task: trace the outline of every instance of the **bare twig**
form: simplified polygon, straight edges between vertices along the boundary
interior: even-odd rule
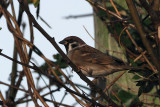
[[[29,69],[27,67],[23,66],[22,66],[26,75],[28,81],[26,82],[28,82],[29,90],[30,94],[33,99],[33,102],[34,100],[36,106],[38,106],[36,97],[32,96],[35,94],[37,96],[38,96],[42,103],[47,107],[49,106],[44,102],[44,101],[36,90],[34,84],[32,76]],[[7,21],[7,22],[9,29],[13,34],[14,35],[22,36],[22,34],[20,30],[18,25],[15,20],[5,8],[0,5],[0,8]],[[15,38],[17,46],[17,49],[19,53],[21,61],[25,63],[27,63],[27,57],[26,52],[23,51],[22,44],[21,42],[16,39],[18,38]],[[9,17],[11,18],[15,25],[17,29],[15,30],[13,26],[12,25],[11,21],[10,21]],[[34,92],[34,94],[32,92],[30,86],[31,86]]]
[[[86,17],[93,16],[93,13],[89,13],[89,14],[75,15],[71,15],[64,18],[66,19],[77,18],[81,18]]]
[[[16,89],[22,91],[26,93],[30,93],[28,91],[17,87],[12,85],[10,85],[1,81],[0,80],[0,84],[2,84]]]
[[[4,104],[6,103],[6,102],[0,90],[0,97]]]
[[[34,25],[43,35],[44,37],[45,35],[46,39],[48,39],[50,42],[62,56],[68,63],[73,69],[81,78],[82,79],[90,85],[90,87],[94,87],[95,91],[96,89],[98,93],[101,94],[102,94],[102,95],[105,99],[107,101],[113,106],[116,106],[114,107],[119,106],[111,100],[104,92],[103,94],[103,91],[98,89],[85,75],[84,77],[84,74],[80,71],[78,69],[70,60],[59,47],[56,43],[53,37],[52,39],[37,22],[33,16],[30,12],[25,6],[23,2],[24,1],[18,0],[21,5],[24,9],[25,11],[32,21]]]
[[[147,40],[145,32],[143,31],[143,27],[142,26],[139,18],[138,13],[132,0],[126,0],[128,6],[132,16],[134,22],[138,32],[139,32],[141,38],[143,43],[152,59],[153,62],[159,72],[160,72],[160,67],[159,62],[157,58],[158,58],[154,52],[152,47],[151,46],[149,41]]]

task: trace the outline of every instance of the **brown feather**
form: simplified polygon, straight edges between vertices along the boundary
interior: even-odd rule
[[[136,69],[127,65],[123,62],[115,57],[109,56],[94,48],[85,44],[85,42],[79,38],[75,36],[70,36],[61,41],[60,43],[65,45],[66,48],[68,48],[69,44],[76,42],[80,45],[77,46],[72,48],[67,54],[70,59],[77,67],[81,69],[82,73],[83,73],[87,76],[95,77],[104,76],[111,74],[115,72],[126,70],[132,69]]]
[[[80,57],[77,59],[83,60],[81,61],[86,61],[94,64],[98,64],[107,65],[111,64],[112,65],[116,65],[120,63],[116,62],[112,56],[108,56],[100,51],[94,48],[87,45],[83,45],[83,46],[78,47],[72,50],[70,53],[72,53],[73,56],[71,57],[73,60],[75,57]],[[74,57],[73,59],[72,57],[73,57]]]
[[[94,48],[87,45],[82,45],[82,46],[74,48],[73,50],[68,53],[68,57],[72,60],[72,62],[76,64],[77,66],[85,68],[85,72],[83,71],[84,74],[88,76],[96,77],[101,76],[112,74],[112,73],[120,71],[125,70],[131,69],[131,67],[127,65],[123,64],[123,65],[118,62],[115,61],[113,57],[109,56],[108,56],[100,51]]]

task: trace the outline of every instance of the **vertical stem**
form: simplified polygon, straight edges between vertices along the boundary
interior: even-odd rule
[[[17,63],[15,62],[12,63],[12,67],[11,80],[11,85],[15,86],[15,81],[17,74]],[[11,98],[15,99],[16,95],[16,94],[15,90],[17,89],[12,88],[10,89],[9,98]],[[13,55],[13,59],[17,60],[17,52],[16,45],[14,42],[14,50]]]
[[[149,41],[147,40],[146,35],[147,35],[144,31],[139,18],[138,13],[134,4],[132,0],[126,0],[126,2],[130,11],[131,15],[137,29],[137,31],[138,31],[144,45],[147,50],[148,54],[150,55],[152,60],[158,71],[160,71],[160,67],[159,63],[158,58],[153,50],[153,48],[151,46]]]

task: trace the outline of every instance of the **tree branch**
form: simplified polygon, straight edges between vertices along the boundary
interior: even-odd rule
[[[29,17],[33,23],[35,27],[39,30],[48,41],[50,41],[50,42],[55,48],[62,56],[67,63],[68,61],[68,63],[72,68],[80,77],[81,79],[85,81],[88,85],[94,89],[100,94],[102,94],[102,97],[110,104],[115,107],[118,107],[118,105],[111,100],[102,90],[95,86],[95,84],[94,84],[80,71],[79,70],[76,66],[76,65],[71,62],[70,60],[64,53],[60,48],[55,41],[54,37],[52,38],[51,39],[50,35],[46,32],[45,31],[37,22],[32,14],[30,13],[29,9],[27,9],[23,1],[24,0],[18,0],[21,5],[26,13]]]
[[[134,4],[132,0],[126,0],[126,2],[130,11],[134,22],[138,32],[139,32],[141,38],[143,43],[149,54],[150,55],[153,62],[159,72],[160,72],[160,66],[158,58],[154,52],[152,47],[151,46],[149,41],[147,40],[146,35],[147,35],[144,31],[139,18],[138,13]]]

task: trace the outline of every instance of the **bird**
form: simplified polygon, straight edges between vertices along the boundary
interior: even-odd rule
[[[90,46],[86,44],[83,40],[76,36],[69,36],[63,39],[63,40],[59,42],[60,44],[64,45],[67,53],[68,58],[81,70],[83,74],[89,77],[103,77],[112,74],[116,72],[127,70],[135,69],[135,68],[128,65],[121,60],[112,56],[106,54],[102,52],[97,49]]]

